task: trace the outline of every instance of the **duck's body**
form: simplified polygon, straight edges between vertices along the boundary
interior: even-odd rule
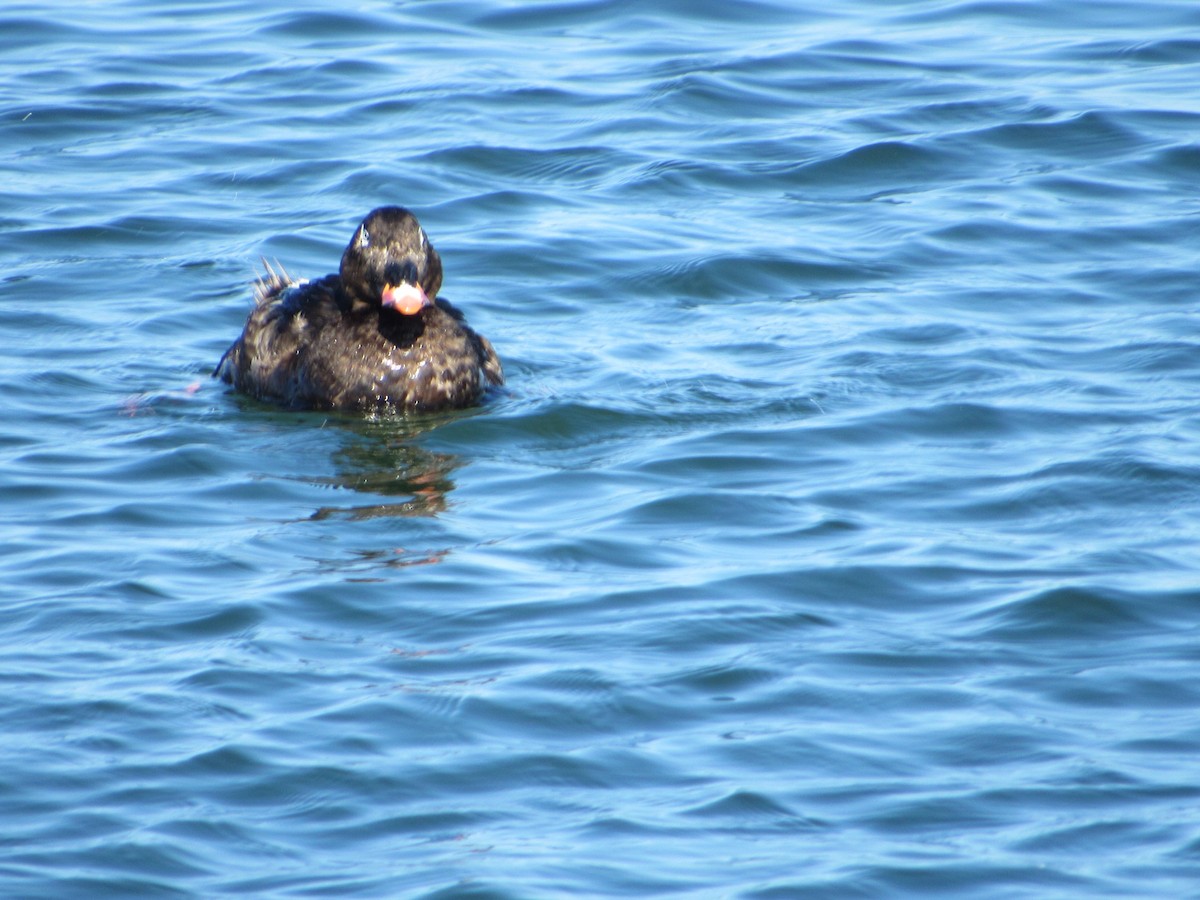
[[[339,274],[303,283],[269,270],[256,291],[256,304],[239,339],[229,348],[213,373],[244,393],[292,408],[357,411],[423,411],[470,406],[480,400],[487,384],[503,384],[502,366],[489,341],[468,327],[461,312],[435,295],[441,284],[441,261],[411,214],[397,206],[372,211],[357,231],[344,255]]]

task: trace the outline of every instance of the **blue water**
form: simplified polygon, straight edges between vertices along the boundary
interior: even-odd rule
[[[1200,278],[1200,4],[1177,2],[677,0],[265,4],[239,0],[128,0],[74,4],[16,1],[0,9],[0,557],[0,897],[694,897],[767,898],[1200,896]],[[332,271],[359,217],[384,202],[413,207],[444,259],[444,289],[504,358],[510,387],[480,410],[388,421],[285,412],[232,395],[207,375],[243,324],[260,255],[310,278]]]

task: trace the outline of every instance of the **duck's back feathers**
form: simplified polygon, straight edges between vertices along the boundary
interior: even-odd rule
[[[291,277],[277,259],[274,268],[265,257],[259,257],[264,269],[263,273],[259,275],[254,283],[254,299],[257,306],[287,289],[305,282]]]

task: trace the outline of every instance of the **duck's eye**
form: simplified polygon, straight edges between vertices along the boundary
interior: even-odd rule
[[[357,247],[360,249],[366,249],[370,244],[370,236],[365,226],[360,226],[357,243]]]

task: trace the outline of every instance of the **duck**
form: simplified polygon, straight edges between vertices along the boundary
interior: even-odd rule
[[[463,312],[438,295],[443,275],[441,259],[415,215],[403,206],[382,206],[371,211],[356,228],[342,256],[338,272],[312,281],[294,278],[264,261],[265,271],[255,285],[255,304],[239,337],[224,354],[212,374],[241,393],[291,409],[378,413],[428,412],[469,407],[481,402],[489,386],[504,385],[503,367],[491,343],[468,326]]]

